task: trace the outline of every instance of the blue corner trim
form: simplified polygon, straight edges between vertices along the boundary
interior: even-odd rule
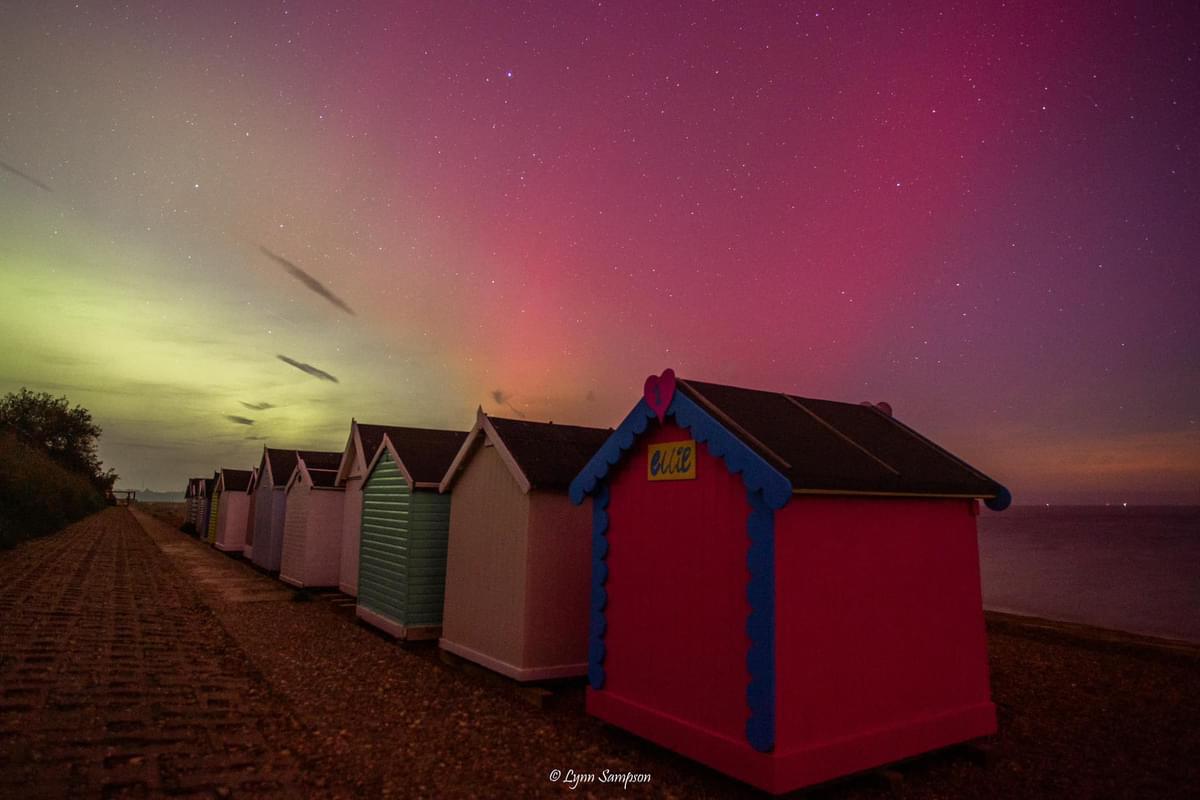
[[[997,512],[1006,510],[1011,504],[1012,500],[1012,496],[1010,492],[1007,488],[1002,486],[999,492],[995,498],[987,499],[984,504],[990,509]]]
[[[746,737],[752,747],[761,752],[771,752],[775,743],[775,584],[774,553],[775,513],[765,500],[761,491],[753,491],[748,496],[751,509],[746,526],[750,542],[747,560],[749,575],[747,596],[751,609],[747,622],[747,631],[750,641],[746,664],[750,677],[747,689],[747,701],[751,712],[746,724]]]
[[[589,623],[588,674],[589,683],[592,688],[598,690],[603,688],[605,683],[605,672],[603,664],[605,659],[605,645],[607,592],[605,586],[607,578],[607,566],[605,561],[608,550],[607,542],[609,490],[607,484],[601,484],[593,496],[592,582]]]
[[[721,459],[731,474],[741,475],[751,508],[746,527],[749,536],[747,596],[751,609],[746,625],[750,643],[746,658],[749,680],[746,692],[750,715],[746,725],[746,740],[756,750],[769,753],[775,745],[775,589],[774,546],[775,512],[791,498],[792,486],[788,479],[687,396],[677,391],[665,414],[707,446],[710,453]],[[568,491],[573,504],[580,505],[589,494],[593,497],[592,578],[589,629],[589,686],[598,690],[605,686],[606,589],[610,493],[606,477],[657,415],[641,399],[571,484]]]

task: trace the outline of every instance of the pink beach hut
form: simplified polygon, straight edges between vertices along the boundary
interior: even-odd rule
[[[337,469],[310,467],[310,460],[301,454],[288,484],[280,575],[282,581],[298,587],[332,587],[338,584],[342,537],[344,490],[336,485]]]
[[[642,399],[571,484],[574,502],[592,497],[593,547],[587,710],[592,714],[772,793],[785,792],[995,732],[996,724],[989,683],[976,534],[978,499],[999,510],[1011,502],[1006,488],[893,418],[888,407],[842,403],[674,378],[670,371],[649,379]]]
[[[250,496],[247,492],[253,474],[251,470],[220,469],[215,493],[221,498],[217,510],[215,547],[226,552],[241,553],[244,547],[246,530],[249,522]]]
[[[440,647],[521,682],[584,675],[587,669],[589,579],[591,566],[591,513],[572,505],[566,493],[570,481],[607,439],[612,430],[490,417],[479,410],[476,423],[440,484],[440,492],[450,492],[450,520],[443,625]]]
[[[299,458],[304,458],[310,467],[322,469],[335,469],[341,454],[332,452],[287,450],[264,447],[255,494],[254,527],[251,559],[254,564],[269,572],[278,572],[281,564],[284,526],[286,518],[287,488]]]

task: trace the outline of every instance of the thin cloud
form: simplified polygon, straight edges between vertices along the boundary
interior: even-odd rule
[[[339,382],[337,378],[331,374],[309,364],[295,360],[281,354],[276,357],[283,362],[309,375],[317,378],[321,380],[337,383]]]
[[[24,180],[45,191],[50,192],[54,191],[48,185],[34,177],[3,161],[0,161],[0,168]]]
[[[269,437],[265,436],[246,436],[243,440],[250,441],[258,441],[265,440]]]
[[[243,401],[239,401],[245,408],[258,411],[266,410],[275,408],[276,406],[268,402],[250,403]]]
[[[241,416],[235,415],[225,415],[225,418],[229,421],[241,425],[251,426],[255,424],[255,420]]]
[[[275,262],[291,275],[302,283],[311,291],[322,297],[340,309],[351,315],[355,315],[354,311],[344,302],[318,280],[309,274],[293,262],[277,254],[260,244],[259,249],[266,256]]]

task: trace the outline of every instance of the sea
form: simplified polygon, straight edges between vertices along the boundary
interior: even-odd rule
[[[984,607],[988,609],[1085,624],[1133,633],[1200,643],[1200,507],[1194,506],[1015,506],[1001,513],[984,511],[978,520]]]

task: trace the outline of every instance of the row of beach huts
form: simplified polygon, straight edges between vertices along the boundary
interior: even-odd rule
[[[355,598],[358,618],[400,639],[438,639],[439,647],[521,682],[587,675],[588,712],[767,791],[784,792],[995,732],[981,601],[976,524],[980,500],[1001,511],[1011,500],[1006,488],[895,419],[886,404],[843,403],[680,379],[670,370],[648,379],[630,414],[613,430],[500,418],[480,412],[468,432],[353,422],[341,453],[266,447],[256,468],[219,470],[187,483],[187,523],[214,547],[249,560],[294,587],[335,587]]]

